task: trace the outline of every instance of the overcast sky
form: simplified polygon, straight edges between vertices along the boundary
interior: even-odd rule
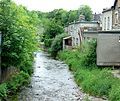
[[[77,9],[81,6],[79,5],[89,5],[92,9],[95,14],[95,12],[97,13],[101,13],[103,9],[103,8],[107,8],[111,7],[114,3],[115,0],[12,0],[15,1],[17,4],[21,4],[25,6],[30,10],[37,10],[45,12],[51,11],[55,9],[64,8],[62,9],[69,10]]]

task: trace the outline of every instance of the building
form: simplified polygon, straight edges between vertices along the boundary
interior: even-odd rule
[[[103,31],[116,30],[120,30],[120,0],[115,0],[114,4],[111,8],[107,9],[103,9],[102,16],[102,29]]]
[[[110,9],[103,9],[102,16],[102,30],[105,31],[112,30],[112,23],[113,25],[112,20],[113,18],[112,14],[113,12],[112,8],[108,8]]]
[[[71,23],[66,27],[65,28],[66,33],[68,33],[68,37],[64,38],[63,41],[63,48],[71,48],[75,47],[80,46],[81,42],[84,38],[83,31],[96,31],[100,30],[100,26],[99,22],[95,21],[86,21],[82,20],[80,21],[76,21],[75,23],[75,21]],[[81,19],[83,19],[82,17]]]
[[[113,15],[113,20],[112,24],[113,22],[112,26],[114,30],[120,30],[120,0],[115,0],[114,5],[113,7],[112,5],[113,13],[112,17]]]
[[[97,65],[102,66],[120,66],[120,0],[115,0],[114,3],[114,4],[111,8],[107,9],[103,9],[102,16],[102,31],[98,32],[97,41]]]

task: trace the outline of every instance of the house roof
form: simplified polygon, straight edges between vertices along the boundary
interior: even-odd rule
[[[74,22],[69,23],[69,25],[67,26],[74,24],[96,24],[100,22],[97,21],[78,21]]]
[[[105,9],[103,9],[103,12],[101,13],[103,13],[107,12],[112,11],[112,6],[111,8]]]
[[[114,9],[116,5],[118,0],[115,0],[113,8],[114,6]]]
[[[107,9],[103,9],[103,12],[102,13],[108,12],[113,10],[113,8],[114,10],[118,0],[115,0],[114,3],[113,7],[112,5],[111,8]]]
[[[62,39],[66,40],[64,39],[69,39],[73,37],[71,36],[69,36]]]

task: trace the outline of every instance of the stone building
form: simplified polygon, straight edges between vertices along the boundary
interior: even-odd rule
[[[112,24],[113,22],[112,26],[114,30],[115,29],[120,30],[120,0],[115,0],[114,5],[113,7],[112,5],[113,15],[113,21]]]
[[[100,28],[100,24],[96,21],[86,21],[82,20],[80,21],[76,21],[75,23],[75,21],[71,23],[66,27],[65,26],[65,30],[68,34],[68,37],[64,38],[63,41],[63,48],[71,48],[75,47],[80,46],[81,42],[84,38],[83,31],[98,31]],[[83,19],[82,17],[81,19]]]
[[[120,30],[120,0],[115,0],[114,3],[114,4],[111,8],[107,9],[103,9],[102,16],[102,29],[103,31],[116,30]]]

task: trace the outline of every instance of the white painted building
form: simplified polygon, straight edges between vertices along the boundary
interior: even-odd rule
[[[102,13],[103,13],[102,16],[102,30],[105,31],[112,30],[112,14],[113,12],[111,8],[109,9],[104,9]]]

